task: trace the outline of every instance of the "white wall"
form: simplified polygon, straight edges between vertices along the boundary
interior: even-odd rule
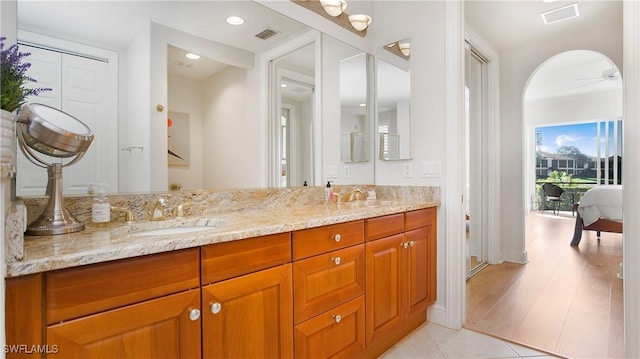
[[[182,189],[203,189],[203,155],[203,110],[202,81],[181,76],[175,75],[168,75],[168,111],[189,114],[189,146],[190,160],[188,166],[170,166],[168,170],[168,179],[169,185],[174,184],[180,185]]]
[[[621,89],[596,92],[571,96],[526,101],[525,106],[525,122],[537,126],[547,124],[589,122],[601,120],[618,118],[622,116],[623,101],[622,100],[622,87]]]
[[[500,53],[501,139],[501,179],[503,196],[500,203],[502,221],[500,237],[505,260],[516,262],[526,262],[526,254],[524,236],[525,190],[525,179],[523,175],[525,158],[523,145],[525,130],[523,122],[523,95],[530,76],[538,67],[550,58],[560,53],[571,50],[590,50],[599,52],[611,59],[622,72],[622,27],[613,25],[597,27],[590,31],[562,36],[546,42],[536,43],[529,43],[524,46]]]
[[[205,188],[230,188],[259,187],[262,179],[261,167],[262,155],[260,144],[263,134],[257,129],[262,118],[249,116],[247,111],[253,104],[249,101],[248,76],[248,71],[235,67],[229,67],[205,80],[203,87],[205,121],[203,127],[203,145],[204,179],[203,184]]]

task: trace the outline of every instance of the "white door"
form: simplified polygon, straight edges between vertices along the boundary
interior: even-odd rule
[[[31,53],[27,60],[32,64],[28,73],[38,80],[37,87],[51,87],[53,91],[43,93],[36,97],[30,98],[28,102],[38,102],[58,108],[85,123],[93,132],[95,137],[88,151],[80,161],[63,169],[63,194],[86,194],[88,183],[105,183],[107,192],[118,192],[117,175],[117,90],[113,80],[118,74],[109,74],[110,68],[108,62],[59,52],[21,45],[21,51]],[[46,170],[31,164],[20,152],[18,160],[17,184],[16,189],[18,195],[41,195],[45,193],[47,178]],[[59,160],[48,157],[47,161]]]

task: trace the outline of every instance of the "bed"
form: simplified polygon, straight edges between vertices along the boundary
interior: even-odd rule
[[[609,185],[607,186],[600,186],[589,189],[578,203],[574,205],[577,213],[573,238],[571,242],[571,246],[578,246],[581,240],[583,230],[597,231],[598,241],[602,232],[622,233],[622,186],[618,185]]]

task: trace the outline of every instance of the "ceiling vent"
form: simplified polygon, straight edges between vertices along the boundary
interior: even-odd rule
[[[277,34],[278,34],[278,32],[272,29],[266,28],[266,29],[255,35],[255,37],[265,40]]]
[[[569,5],[545,12],[541,14],[544,23],[547,25],[557,22],[577,17],[580,15],[577,2]]]

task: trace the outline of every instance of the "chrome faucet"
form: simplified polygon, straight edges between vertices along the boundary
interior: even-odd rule
[[[150,220],[153,221],[160,221],[165,219],[165,211],[168,207],[167,199],[160,197],[149,212]]]
[[[358,195],[360,194],[364,195],[365,193],[365,191],[364,190],[360,188],[355,188],[357,189],[352,190],[348,196],[346,200],[346,202],[351,202],[357,200],[358,200]]]

